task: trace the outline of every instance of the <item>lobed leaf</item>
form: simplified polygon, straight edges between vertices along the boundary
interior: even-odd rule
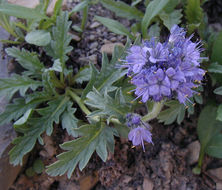
[[[107,148],[113,150],[114,148],[114,138],[115,130],[112,128],[108,127],[103,123],[97,122],[99,123],[88,125],[84,125],[78,129],[78,131],[83,133],[83,136],[79,138],[72,141],[67,142],[61,145],[61,148],[68,151],[57,156],[58,160],[54,163],[49,166],[48,165],[47,173],[52,176],[63,175],[66,171],[67,173],[68,178],[70,178],[73,172],[77,165],[78,164],[79,165],[79,169],[81,170],[85,167],[88,162],[94,151],[96,151],[99,157],[104,161],[106,160],[108,155]]]
[[[37,54],[33,52],[32,53],[24,49],[20,50],[18,48],[14,47],[10,48],[7,48],[6,51],[8,55],[16,59],[22,67],[32,72],[32,75],[41,74],[44,67],[43,63],[41,63],[37,56]]]
[[[68,34],[71,23],[71,21],[68,21],[68,12],[61,12],[61,13],[58,17],[57,15],[56,24],[52,29],[52,39],[50,45],[46,46],[45,48],[46,52],[55,60],[59,58],[61,63],[63,63],[69,58],[65,55],[68,53],[72,50],[72,48],[69,44],[71,40],[72,39],[70,35]]]
[[[0,96],[2,96],[6,95],[10,98],[18,91],[19,91],[21,96],[25,96],[26,91],[30,88],[33,90],[34,90],[40,86],[42,86],[42,84],[40,81],[32,80],[31,78],[24,76],[22,76],[14,74],[12,77],[8,78],[4,78],[0,79]]]
[[[61,120],[62,124],[62,128],[66,130],[68,134],[73,136],[74,137],[78,137],[79,135],[77,131],[75,129],[79,128],[78,127],[77,122],[78,124],[78,120],[74,115],[75,111],[76,113],[76,108],[72,108],[72,102],[69,102],[67,107],[62,115]]]
[[[61,96],[56,99],[49,102],[47,107],[39,109],[36,111],[42,116],[29,119],[28,122],[28,126],[27,130],[24,131],[24,135],[18,137],[13,140],[14,147],[11,149],[9,153],[10,157],[10,162],[14,165],[18,165],[18,164],[22,165],[23,158],[25,154],[26,154],[32,150],[37,140],[38,140],[42,145],[43,141],[41,137],[41,134],[46,131],[47,135],[51,135],[53,127],[53,123],[59,123],[59,119],[61,115],[64,111],[67,106],[68,102],[68,98]]]
[[[93,108],[96,108],[96,110],[92,112],[92,113],[88,115],[89,117],[100,116],[105,117],[103,116],[110,117],[116,117],[120,119],[126,115],[129,111],[129,106],[127,105],[120,89],[117,90],[115,96],[115,98],[110,97],[107,92],[106,90],[104,93],[104,94],[99,93],[96,89],[92,89],[94,90],[90,92],[87,94],[87,99],[85,102],[87,105]]]

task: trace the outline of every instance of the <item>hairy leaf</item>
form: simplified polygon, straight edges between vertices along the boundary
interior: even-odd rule
[[[172,124],[176,119],[178,124],[179,124],[183,121],[185,114],[185,107],[182,103],[181,105],[178,101],[171,100],[173,101],[169,101],[164,104],[170,108],[164,109],[166,110],[160,112],[159,116],[157,117],[159,121],[160,122],[164,122],[165,126],[166,125]]]
[[[129,31],[126,27],[119,22],[115,20],[103,17],[97,16],[95,16],[95,19],[101,23],[105,26],[111,31],[117,34],[127,36],[131,38],[132,39],[134,39],[134,37]]]
[[[86,81],[89,81],[91,76],[92,71],[90,67],[86,66],[88,67],[81,68],[79,72],[74,76],[76,82],[81,84]]]
[[[202,22],[203,20],[203,11],[201,7],[200,6],[200,0],[187,0],[187,5],[185,10],[186,18],[188,22],[188,24],[197,24]]]
[[[37,140],[37,138],[40,143],[44,143],[41,137],[41,134],[46,131],[47,135],[51,135],[53,128],[53,123],[59,123],[59,119],[61,115],[64,111],[67,106],[68,98],[62,96],[58,98],[49,102],[47,107],[37,110],[38,114],[42,116],[29,119],[28,122],[28,127],[23,136],[20,136],[14,139],[13,142],[14,146],[9,153],[10,157],[10,162],[14,165],[18,165],[18,164],[22,165],[22,163],[24,155],[32,150]]]
[[[103,54],[102,65],[101,71],[100,72],[96,69],[94,65],[91,64],[92,73],[91,78],[88,84],[84,90],[82,95],[82,99],[85,99],[87,93],[91,91],[94,86],[99,92],[104,92],[106,88],[108,90],[106,91],[111,91],[115,89],[115,88],[113,85],[113,83],[120,79],[121,77],[125,75],[126,72],[121,70],[122,69],[116,68],[116,63],[117,59],[124,55],[125,52],[122,48],[118,53],[114,53],[112,60],[109,62],[108,58],[106,54]]]
[[[66,12],[61,12],[61,15],[58,16],[56,22],[56,27],[55,25],[52,29],[52,39],[50,45],[45,47],[46,52],[52,57],[55,59],[53,60],[60,59],[60,62],[63,63],[68,59],[66,55],[68,53],[72,50],[72,48],[69,44],[72,38],[71,37],[68,33],[71,23],[72,22],[68,21],[68,13]]]
[[[145,38],[147,35],[147,29],[150,24],[152,19],[159,14],[162,9],[166,6],[169,1],[170,0],[154,0],[152,1],[151,1],[148,5],[146,9],[146,11],[141,24],[142,28],[142,33]]]
[[[63,114],[62,115],[61,120],[62,124],[62,128],[66,130],[68,134],[73,136],[74,137],[78,137],[78,132],[75,130],[74,129],[78,128],[77,121],[78,123],[78,119],[74,116],[75,111],[76,113],[76,108],[72,108],[72,102],[69,102],[67,107]]]
[[[31,78],[24,76],[22,76],[14,74],[12,77],[8,78],[0,79],[0,96],[6,95],[10,98],[11,97],[18,91],[19,91],[21,96],[24,96],[27,90],[30,88],[33,90],[34,90],[43,84],[39,81],[33,80]]]
[[[5,14],[7,15],[14,16],[18,18],[31,19],[40,19],[38,20],[44,19],[48,19],[48,17],[36,9],[28,8],[22,6],[16,5],[5,3],[0,5],[0,12]]]
[[[11,122],[12,120],[16,120],[20,117],[26,112],[30,109],[34,109],[36,106],[50,98],[42,97],[37,97],[39,98],[35,98],[28,102],[27,101],[26,103],[24,98],[18,98],[14,99],[13,103],[7,105],[6,109],[5,110],[0,116],[0,125]]]
[[[22,67],[32,72],[33,75],[40,74],[41,74],[42,70],[44,67],[43,63],[41,63],[37,56],[37,54],[33,52],[32,53],[24,49],[20,50],[18,48],[14,47],[12,48],[7,48],[6,51],[8,55],[15,58],[19,63]]]
[[[169,30],[171,29],[173,25],[178,24],[176,25],[180,24],[182,16],[181,11],[182,10],[174,10],[173,12],[169,13],[163,12],[165,11],[161,12],[160,17],[164,24]]]
[[[222,86],[217,88],[214,90],[214,92],[215,94],[222,95]]]
[[[105,124],[99,122],[99,123],[88,125],[84,125],[78,129],[78,131],[83,133],[83,136],[79,138],[72,141],[67,142],[61,145],[61,148],[68,151],[57,156],[58,160],[58,161],[48,166],[47,173],[52,176],[63,175],[67,171],[67,175],[69,179],[78,163],[79,166],[80,171],[81,170],[85,167],[94,151],[96,151],[100,158],[104,161],[106,161],[108,153],[107,152],[107,148],[112,151],[114,148],[114,138],[115,130],[112,128],[105,126]]]
[[[120,119],[126,115],[129,111],[129,106],[127,106],[127,105],[120,89],[117,90],[115,96],[115,98],[110,97],[107,93],[107,91],[104,92],[104,94],[99,93],[95,88],[94,90],[88,93],[87,96],[88,99],[85,102],[87,105],[93,108],[97,108],[97,110],[93,111],[89,116],[88,114],[89,117],[100,116],[112,117],[114,116]]]
[[[26,42],[30,44],[33,44],[39,46],[45,46],[49,44],[51,40],[51,36],[49,32],[44,30],[34,30],[36,31],[32,31],[27,34],[25,38]]]
[[[115,12],[116,15],[122,17],[129,19],[134,19],[141,20],[143,17],[143,13],[136,8],[132,6],[130,6],[125,3],[121,1],[107,0],[101,0],[102,5],[106,8],[114,12]]]
[[[222,121],[222,104],[220,104],[217,109],[217,115],[216,119],[220,121]]]

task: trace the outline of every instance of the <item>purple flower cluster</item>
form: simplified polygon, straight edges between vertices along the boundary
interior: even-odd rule
[[[142,45],[133,45],[130,49],[125,61],[123,67],[128,69],[128,76],[132,77],[131,83],[136,86],[135,93],[138,98],[142,97],[142,102],[146,102],[147,100],[151,99],[157,102],[162,100],[164,97],[171,98],[177,98],[180,103],[184,103],[197,92],[192,89],[199,87],[205,73],[203,69],[199,68],[201,60],[200,53],[202,50],[200,47],[200,42],[194,43],[191,40],[192,36],[188,38],[185,37],[186,33],[183,28],[174,25],[171,30],[168,40],[164,43],[156,42],[154,38],[149,41],[142,42]]]
[[[128,127],[132,128],[128,135],[128,139],[131,141],[134,146],[142,145],[144,152],[145,150],[144,145],[144,141],[148,142],[149,143],[153,143],[152,140],[152,134],[150,132],[150,126],[144,122],[142,121],[140,116],[136,114],[131,114],[127,114],[126,118]]]

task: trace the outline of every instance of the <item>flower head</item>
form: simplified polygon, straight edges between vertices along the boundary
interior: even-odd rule
[[[160,101],[164,98],[174,98],[179,99],[180,103],[184,103],[195,94],[194,88],[198,87],[205,73],[203,69],[199,68],[201,62],[203,58],[199,57],[202,50],[200,47],[200,42],[195,43],[191,41],[191,37],[187,38],[185,37],[186,33],[184,29],[174,25],[170,31],[169,39],[165,43],[156,42],[154,38],[149,41],[143,42],[140,46],[136,45],[131,47],[122,67],[127,68],[128,70],[128,76],[132,77],[131,81],[136,87],[135,94],[145,102],[150,99],[156,101]]]
[[[126,118],[127,120],[127,124],[131,129],[131,130],[128,135],[128,139],[131,141],[134,146],[142,145],[144,152],[145,150],[144,145],[144,141],[148,142],[149,143],[153,143],[152,140],[152,135],[149,129],[150,129],[150,126],[144,122],[142,121],[140,116],[136,114],[128,114]]]

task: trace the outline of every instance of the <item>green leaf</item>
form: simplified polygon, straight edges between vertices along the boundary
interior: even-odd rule
[[[73,136],[74,137],[78,137],[79,135],[77,131],[73,129],[77,129],[78,128],[77,121],[78,123],[78,119],[74,116],[75,111],[76,113],[76,108],[72,108],[72,102],[69,102],[67,107],[63,114],[62,115],[61,120],[62,124],[62,128],[66,130],[68,134]]]
[[[222,95],[222,86],[217,88],[214,90],[214,92],[215,94]]]
[[[43,84],[39,81],[33,80],[31,78],[24,76],[22,76],[14,74],[12,77],[8,78],[0,79],[0,96],[6,95],[10,98],[18,91],[19,91],[21,96],[24,96],[27,90],[30,88],[34,91],[36,89]]]
[[[88,0],[85,0],[81,2],[76,5],[75,6],[71,11],[69,14],[72,15],[72,14],[82,10],[87,6],[88,6],[89,3]]]
[[[98,16],[95,16],[95,19],[101,23],[111,31],[117,34],[127,36],[131,38],[132,39],[134,39],[134,37],[125,26],[120,23],[119,22],[112,19],[107,18]]]
[[[126,18],[130,20],[131,19],[141,20],[143,17],[143,12],[140,11],[136,8],[125,3],[121,1],[106,0],[102,0],[100,1],[104,7],[114,12],[118,16]]]
[[[113,86],[114,81],[115,82],[125,75],[126,72],[118,68],[116,68],[116,63],[115,65],[114,59],[109,62],[109,61],[106,54],[103,54],[102,65],[101,71],[100,72],[96,69],[94,65],[91,64],[92,73],[91,78],[91,79],[88,84],[84,90],[82,95],[82,99],[86,99],[85,98],[88,92],[90,92],[93,88],[94,86],[99,92],[103,93],[107,88],[107,91],[113,91],[116,87]],[[123,54],[123,52],[119,51],[120,55],[116,56],[115,55],[115,60]]]
[[[25,38],[26,42],[30,44],[33,44],[39,46],[45,46],[49,44],[51,40],[51,37],[50,33],[44,30],[34,30],[36,31],[32,31],[27,34]]]
[[[35,174],[35,172],[32,167],[30,167],[26,169],[25,172],[26,176],[31,177],[33,177]]]
[[[217,115],[216,119],[220,121],[222,121],[222,104],[220,104],[217,109]]]
[[[201,7],[200,6],[200,0],[187,0],[187,4],[185,10],[186,17],[188,24],[197,24],[202,22],[203,20],[203,11]]]
[[[39,97],[37,98],[35,98],[28,102],[25,102],[25,99],[21,98],[18,98],[14,99],[13,103],[7,105],[6,109],[5,110],[0,116],[0,125],[11,122],[12,120],[16,120],[20,117],[30,109],[33,109],[38,105],[48,99],[40,97]]]
[[[166,125],[172,124],[176,119],[178,124],[179,124],[183,121],[185,114],[185,107],[184,105],[179,103],[178,101],[173,100],[165,103],[165,105],[169,107],[170,108],[165,109],[165,110],[160,112],[159,116],[156,118],[160,121],[158,122],[164,122],[165,126]]]
[[[145,37],[147,36],[147,29],[150,24],[152,19],[159,14],[162,9],[166,6],[169,1],[170,0],[154,0],[152,1],[151,1],[148,5],[146,9],[146,11],[141,24],[142,28],[142,32],[144,38]]]
[[[69,58],[65,55],[68,53],[73,49],[69,44],[72,38],[69,34],[68,34],[71,23],[71,21],[68,21],[68,12],[61,12],[61,13],[58,17],[57,15],[56,24],[52,29],[52,38],[51,43],[47,46],[45,48],[46,52],[52,57],[55,59],[53,60],[60,59],[61,64],[62,63],[63,63]]]
[[[220,64],[220,65],[217,66],[221,68],[217,68],[219,71],[219,73],[222,73],[222,55],[221,51],[222,43],[222,32],[220,32],[216,38],[213,44],[212,50],[211,61],[212,62],[216,62]],[[211,69],[211,65],[216,64],[217,63],[214,63],[210,65],[210,67]],[[213,71],[210,71],[210,68],[209,71],[211,72]]]
[[[157,23],[152,25],[148,30],[148,37],[150,38],[154,37],[158,39],[159,39],[160,35],[160,29],[158,21]]]
[[[14,48],[7,48],[6,51],[8,55],[15,58],[19,63],[22,67],[30,71],[35,75],[37,74],[41,74],[44,67],[43,63],[41,63],[37,56],[37,54],[33,52],[32,53],[24,49],[20,50],[18,48],[12,47]]]
[[[18,164],[22,165],[22,163],[24,155],[32,150],[37,140],[41,143],[43,141],[41,137],[41,134],[46,131],[47,135],[51,135],[53,128],[53,123],[59,123],[59,119],[62,114],[67,106],[67,103],[69,99],[67,97],[61,96],[56,99],[49,102],[47,107],[36,110],[41,117],[30,118],[28,121],[29,126],[25,132],[23,136],[16,137],[13,141],[14,147],[11,149],[9,153],[10,157],[10,163],[14,165],[18,165]]]
[[[159,14],[161,15],[159,15],[164,24],[168,29],[169,31],[172,27],[172,26],[176,24],[176,25],[180,24],[182,16],[184,16],[181,13],[182,10],[174,10],[173,12],[169,13],[164,12],[164,11]]]
[[[38,159],[36,160],[35,160],[33,165],[33,169],[37,174],[41,174],[44,170],[44,165],[42,161],[43,160]]]
[[[212,139],[214,139],[217,134],[219,134],[222,128],[222,123],[216,120],[216,116],[217,108],[216,106],[208,105],[204,107],[204,108],[201,112],[198,120],[197,131],[198,135],[201,145],[201,150],[202,148],[204,152],[210,144],[209,144]]]
[[[222,134],[216,134],[216,135],[212,137],[211,142],[210,140],[209,144],[206,149],[206,153],[211,156],[218,158],[222,158]],[[221,124],[222,126],[222,123]]]
[[[221,65],[217,63],[213,63],[209,65],[211,66],[208,67],[208,71],[212,73],[217,73],[222,74],[222,65]]]
[[[57,60],[54,60],[53,66],[48,69],[44,70],[47,72],[48,71],[53,71],[62,72],[62,62],[61,64],[60,59],[55,59]]]
[[[69,179],[78,163],[79,164],[79,168],[81,171],[85,167],[88,162],[94,151],[96,151],[100,158],[104,161],[107,159],[107,148],[112,148],[113,150],[114,144],[114,138],[115,130],[112,128],[108,127],[103,123],[98,122],[98,123],[90,125],[84,125],[78,129],[81,132],[83,132],[83,136],[79,138],[72,141],[67,142],[61,145],[61,148],[68,151],[57,156],[58,160],[58,161],[48,166],[47,173],[52,176],[63,175],[67,171],[67,175]]]
[[[91,67],[87,67],[89,66],[82,68],[81,68],[79,72],[74,76],[76,82],[81,84],[86,81],[89,81],[91,76],[92,71]]]
[[[165,7],[164,10],[166,13],[170,13],[174,11],[175,7],[182,1],[180,0],[170,0]]]
[[[14,126],[15,128],[23,125],[27,122],[28,119],[31,115],[33,111],[34,110],[31,109],[27,110],[21,118],[14,123]]]
[[[38,20],[44,19],[48,19],[48,17],[40,12],[41,11],[35,10],[37,9],[28,8],[21,6],[11,4],[3,3],[5,4],[1,4],[0,8],[0,12],[7,15],[14,16],[18,18],[31,19],[40,19]]]
[[[96,89],[92,89],[94,90],[90,92],[87,95],[87,99],[85,102],[87,105],[93,108],[97,108],[98,109],[92,112],[92,113],[87,116],[89,117],[100,116],[105,117],[103,116],[113,117],[113,116],[118,118],[120,119],[124,117],[129,111],[129,106],[127,105],[120,89],[117,90],[115,96],[115,98],[110,97],[107,92],[106,90],[104,93],[104,94],[99,93]]]

